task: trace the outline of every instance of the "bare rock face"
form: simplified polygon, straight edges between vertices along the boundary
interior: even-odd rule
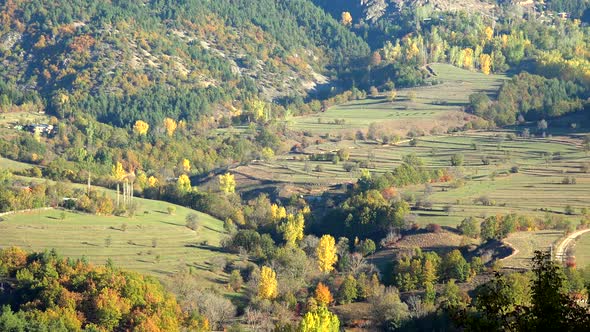
[[[429,5],[433,10],[440,11],[465,11],[469,13],[477,12],[480,13],[489,14],[496,6],[492,4],[488,3],[484,0],[357,0],[357,3],[361,8],[365,20],[373,23],[390,13],[394,13],[399,11],[403,8],[408,6],[412,8]]]
[[[386,12],[389,5],[387,0],[361,0],[361,5],[364,9],[365,18],[366,20],[374,22],[383,16]]]
[[[19,32],[11,31],[6,34],[0,37],[0,49],[4,50],[8,50],[13,48],[13,47],[17,42],[21,40],[22,36]]]

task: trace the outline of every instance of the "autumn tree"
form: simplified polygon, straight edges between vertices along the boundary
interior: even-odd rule
[[[291,246],[295,246],[297,242],[303,240],[304,230],[304,223],[305,221],[303,213],[297,213],[296,215],[290,214],[287,217],[287,221],[280,227],[280,231],[283,233],[283,237],[286,242],[286,245]]]
[[[236,192],[235,191],[236,184],[235,180],[234,175],[228,172],[222,175],[219,175],[219,179],[220,189],[223,192],[227,194]]]
[[[484,74],[488,75],[491,73],[491,69],[492,61],[490,55],[483,53],[480,56],[480,63],[481,69]]]
[[[315,290],[315,299],[319,304],[328,306],[326,305],[330,304],[334,300],[332,295],[328,287],[321,282],[319,282]]]
[[[331,272],[334,268],[334,264],[338,261],[337,250],[334,237],[330,235],[323,235],[320,239],[319,243],[317,247],[316,252],[318,263],[319,268],[321,272],[327,273]]]
[[[152,176],[151,176],[147,179],[147,183],[149,187],[153,188],[157,186],[158,184],[158,179],[156,177]]]
[[[272,204],[271,207],[271,218],[274,223],[276,223],[282,220],[287,218],[287,213],[285,208],[276,204]]]
[[[186,159],[183,159],[182,164],[183,171],[186,173],[189,173],[191,169],[191,167],[190,160]]]
[[[169,118],[165,118],[164,121],[164,125],[166,132],[167,136],[171,137],[172,136],[173,136],[177,128],[178,124],[174,119]]]
[[[267,299],[272,300],[278,296],[278,282],[276,278],[276,273],[271,268],[267,266],[263,266],[260,272],[260,279],[258,289],[258,296],[262,299]]]
[[[340,332],[340,323],[338,317],[334,314],[329,311],[326,307],[320,306],[314,310],[309,312],[305,314],[298,327],[296,332]]]
[[[352,20],[353,20],[351,15],[350,12],[347,11],[343,11],[341,15],[341,22],[344,26],[348,26],[347,27],[352,25]]]
[[[137,120],[134,125],[133,127],[133,131],[137,134],[141,136],[145,136],[147,133],[149,129],[149,124],[141,120]]]
[[[190,179],[186,174],[182,174],[177,180],[177,189],[182,193],[187,193],[191,191],[191,183]]]

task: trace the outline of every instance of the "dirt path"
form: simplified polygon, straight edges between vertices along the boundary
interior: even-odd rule
[[[505,244],[513,250],[513,251],[510,255],[505,257],[499,260],[503,261],[507,260],[510,258],[511,258],[519,253],[519,250],[511,243],[505,240],[503,240],[504,245]]]
[[[582,229],[584,230],[577,231],[569,235],[562,241],[556,246],[555,255],[555,259],[560,261],[564,261],[566,258],[567,250],[575,240],[575,239],[588,232],[590,232],[590,229]]]

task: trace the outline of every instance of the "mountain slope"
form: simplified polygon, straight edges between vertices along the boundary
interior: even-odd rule
[[[126,127],[148,109],[150,114],[143,118],[154,124],[167,116],[192,120],[210,112],[230,108],[231,104],[258,97],[266,99],[304,93],[326,74],[334,75],[367,56],[369,49],[366,43],[308,0],[216,1],[198,0],[176,1],[91,1],[87,0],[42,2],[15,0],[0,3],[0,80],[7,83],[0,85],[0,106],[46,108],[63,117],[79,108],[90,112],[104,122]]]

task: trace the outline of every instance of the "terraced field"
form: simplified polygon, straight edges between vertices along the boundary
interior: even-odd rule
[[[387,101],[384,95],[366,99],[354,101],[329,108],[326,112],[300,117],[294,117],[290,129],[297,131],[303,131],[315,134],[336,133],[353,134],[360,129],[366,129],[370,124],[375,123],[391,133],[403,136],[410,130],[418,130],[429,132],[434,129],[444,130],[449,127],[460,126],[469,118],[461,110],[468,102],[469,95],[476,92],[484,92],[494,95],[503,81],[507,77],[500,75],[487,75],[458,68],[445,64],[433,64],[429,66],[436,75],[429,80],[438,84],[416,88],[399,90],[396,100],[392,102]],[[336,124],[336,120],[344,120],[344,122]]]

